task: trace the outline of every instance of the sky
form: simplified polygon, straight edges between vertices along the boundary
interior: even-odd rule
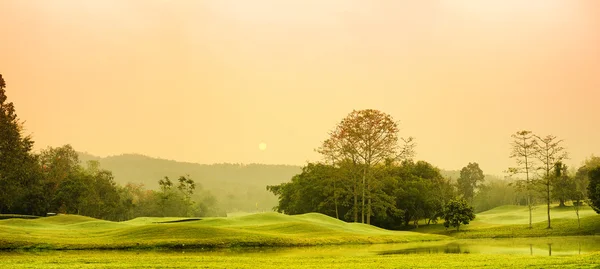
[[[256,163],[301,165],[321,158],[315,150],[341,120],[354,109],[379,109],[400,122],[400,136],[416,138],[416,159],[427,161],[443,169],[456,170],[476,161],[485,173],[500,175],[515,162],[509,158],[511,134],[524,128],[542,136],[552,134],[563,140],[570,156],[567,164],[578,167],[586,157],[600,152],[600,0],[447,0],[425,1],[291,0],[200,0],[196,1],[142,0],[0,0],[0,71],[7,83],[7,94],[36,144],[36,150],[70,144],[77,150],[100,156],[136,153],[173,160],[202,163]]]

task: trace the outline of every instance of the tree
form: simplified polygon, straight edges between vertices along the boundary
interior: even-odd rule
[[[39,158],[40,165],[42,169],[45,183],[45,194],[47,200],[51,202],[48,209],[52,211],[57,211],[62,205],[60,203],[61,199],[54,199],[62,183],[76,174],[82,175],[79,170],[82,169],[79,164],[78,154],[69,144],[55,148],[49,147],[41,151]],[[79,180],[77,179],[71,178],[71,180]]]
[[[272,192],[279,197],[279,204],[275,209],[279,212],[283,212],[287,214],[300,214],[312,212],[319,212],[330,216],[334,215],[334,209],[331,202],[331,194],[327,187],[332,176],[334,176],[332,172],[333,167],[324,164],[316,163],[309,163],[302,169],[302,173],[294,176],[290,182],[272,186],[267,186],[267,190]]]
[[[584,181],[579,180],[576,178],[569,176],[567,166],[558,161],[555,166],[555,183],[553,183],[555,188],[553,191],[556,199],[557,197],[561,202],[562,206],[564,206],[564,202],[568,199],[572,200],[575,211],[577,218],[578,224],[578,228],[580,228],[580,217],[579,213],[582,201],[585,199],[585,185]]]
[[[165,175],[164,179],[159,180],[160,192],[159,196],[160,200],[159,205],[160,203],[161,212],[163,217],[167,216],[167,210],[173,199],[174,194],[172,191],[173,184],[171,180],[166,176]]]
[[[388,161],[384,164],[380,164],[372,167],[371,171],[372,195],[378,198],[372,200],[373,217],[370,224],[389,229],[398,229],[403,224],[407,227],[411,222],[417,227],[420,220],[426,219],[428,224],[435,221],[443,216],[443,209],[447,202],[455,197],[453,185],[441,176],[440,170],[427,162],[407,160],[400,163]],[[354,218],[356,197],[354,189],[355,183],[354,179],[347,178],[345,172],[351,171],[342,166],[338,167],[321,163],[308,163],[302,170],[300,174],[294,176],[290,182],[272,186],[267,186],[267,190],[272,192],[279,198],[279,205],[274,209],[285,214],[300,214],[312,212],[317,212],[349,221]],[[337,191],[339,201],[335,201]],[[334,186],[339,189],[335,191]]]
[[[508,171],[511,175],[520,174],[525,174],[526,178],[525,185],[527,196],[527,204],[529,212],[529,228],[532,228],[532,212],[531,189],[531,178],[535,165],[533,160],[536,156],[537,141],[531,131],[523,130],[524,131],[519,131],[512,135],[513,141],[511,144],[512,150],[509,158],[514,158],[517,166],[509,168]]]
[[[87,203],[84,209],[85,215],[91,216],[96,218],[109,219],[118,219],[117,213],[120,203],[120,199],[119,189],[116,184],[111,171],[100,169],[96,161],[90,161],[88,165],[88,169],[84,171],[85,175],[88,179],[88,184],[91,190],[89,196],[86,200]]]
[[[372,205],[373,199],[380,199],[372,194],[378,192],[374,188],[374,184],[371,170],[375,165],[382,164],[389,159],[396,159],[405,158],[407,154],[412,154],[412,138],[407,139],[404,147],[400,148],[398,144],[398,123],[393,120],[391,116],[377,110],[371,109],[364,110],[354,110],[340,122],[332,132],[330,132],[330,136],[317,151],[333,162],[338,163],[345,161],[351,161],[355,167],[362,167],[361,200],[361,222],[365,224],[365,214],[366,216],[366,223],[370,225],[370,220],[372,213]]]
[[[578,169],[575,175],[575,181],[578,187],[582,194],[584,202],[585,200],[588,205],[593,206],[591,201],[588,200],[592,197],[589,197],[590,190],[589,192],[590,178],[590,171],[596,168],[600,168],[600,158],[592,155],[590,158],[586,159],[585,163]]]
[[[183,197],[183,202],[184,212],[185,216],[191,216],[189,215],[193,213],[189,210],[193,207],[194,202],[191,199],[192,194],[193,194],[196,187],[196,185],[194,181],[189,176],[185,177],[187,176],[181,176],[178,178],[179,184],[177,188],[181,193]]]
[[[552,200],[559,200],[559,207],[566,207],[565,202],[571,199],[575,190],[576,192],[576,183],[574,178],[568,174],[568,169],[566,165],[561,162],[557,162],[554,166],[554,172],[551,183],[552,187]]]
[[[90,193],[92,189],[89,183],[89,178],[74,173],[67,176],[56,189],[52,197],[52,202],[55,206],[55,210],[61,213],[76,214],[82,214],[82,211],[86,205],[86,199],[90,199]]]
[[[587,189],[588,191],[588,198],[591,204],[589,205],[598,213],[600,213],[600,167],[596,167],[594,168],[588,172],[589,180],[589,184]]]
[[[6,83],[0,73],[0,213],[12,212],[17,213],[39,214],[46,210],[44,207],[45,202],[39,194],[41,193],[39,171],[36,158],[31,152],[33,145],[32,137],[23,135],[23,126],[16,114],[14,103],[7,101],[6,89]],[[25,207],[16,201],[28,203]]]
[[[561,144],[564,140],[557,140],[557,137],[553,135],[548,135],[542,138],[542,137],[535,135],[538,142],[535,147],[537,159],[540,161],[541,165],[539,169],[543,170],[544,174],[542,182],[545,188],[545,197],[547,205],[547,218],[548,224],[547,229],[551,228],[550,206],[551,200],[551,190],[552,176],[551,171],[555,164],[562,162],[562,160],[567,158],[567,154]]]
[[[469,224],[471,220],[475,219],[475,216],[473,212],[473,207],[469,206],[466,200],[462,199],[453,199],[446,204],[444,212],[444,227],[448,228],[451,226],[456,227],[458,232],[461,224],[465,225]]]
[[[393,176],[397,178],[397,184],[394,188],[396,201],[396,208],[404,213],[404,225],[408,226],[411,220],[414,226],[418,226],[418,221],[425,218],[429,222],[436,222],[438,218],[443,216],[443,212],[445,204],[455,197],[454,191],[449,181],[444,179],[441,175],[439,169],[424,161],[413,162],[412,160],[406,160],[392,170]]]
[[[478,186],[479,183],[484,181],[484,176],[483,172],[479,167],[478,163],[469,163],[467,166],[462,168],[460,172],[460,176],[457,180],[458,189],[459,193],[463,195],[463,197],[473,205],[473,201],[475,190]]]

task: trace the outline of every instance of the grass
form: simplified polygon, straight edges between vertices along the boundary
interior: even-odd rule
[[[552,229],[547,229],[547,222],[546,209],[540,206],[535,208],[532,213],[533,226],[530,230],[528,223],[528,211],[526,207],[522,206],[503,206],[488,211],[477,214],[476,219],[468,225],[462,226],[458,232],[454,229],[447,229],[441,224],[436,224],[421,226],[413,231],[432,234],[438,234],[445,235],[460,239],[465,238],[505,238],[528,237],[546,237],[567,236],[600,235],[600,215],[596,214],[592,209],[588,207],[582,208],[580,212],[581,220],[581,228],[578,227],[576,216],[572,207],[554,207],[551,209],[552,225]]]
[[[553,229],[546,229],[546,217],[544,207],[535,207],[533,229],[527,228],[528,214],[526,207],[504,206],[478,214],[472,224],[462,227],[459,233],[440,224],[422,226],[412,231],[390,231],[363,224],[343,222],[318,213],[290,216],[275,213],[241,214],[236,217],[181,221],[186,218],[140,218],[123,222],[111,222],[81,216],[65,215],[35,219],[0,219],[0,248],[16,250],[0,252],[0,268],[297,268],[555,268],[600,268],[600,253],[597,247],[600,242],[600,234],[600,217],[588,208],[580,211],[582,228],[578,229],[573,208],[552,208]],[[378,255],[384,253],[397,253],[398,249],[431,248],[445,248],[449,245],[469,249],[470,254],[429,253]],[[546,256],[551,245],[553,256]],[[377,243],[403,243],[398,245]],[[535,255],[528,255],[531,248]],[[262,247],[258,248],[241,248],[237,247]],[[48,249],[64,251],[44,251]]]
[[[254,255],[242,255],[200,254],[192,252],[159,252],[107,251],[81,252],[64,251],[60,252],[24,253],[11,253],[0,256],[0,268],[172,268],[479,268],[483,267],[492,268],[600,268],[600,253],[595,253],[583,255],[541,257],[537,256],[517,255],[430,254],[390,255],[330,255],[326,254],[316,255],[289,254],[285,255],[274,255],[266,253]]]
[[[63,215],[29,220],[21,219],[0,220],[0,249],[137,249],[160,248],[214,248],[237,247],[280,247],[343,244],[395,243],[421,241],[444,240],[446,236],[403,231],[390,231],[362,224],[348,223],[320,214],[314,213],[292,216],[271,212],[228,218],[210,218],[180,222],[183,218],[140,218],[123,222],[112,222],[74,215]]]
[[[529,224],[529,214],[527,206],[500,206],[488,211],[482,212],[477,214],[477,220],[484,223],[495,224]],[[576,216],[575,211],[572,206],[561,207],[555,206],[551,208],[551,219],[570,219],[576,221]],[[546,206],[535,206],[532,211],[532,223],[547,222],[547,211]],[[598,215],[589,207],[587,206],[580,209],[580,217],[583,218]]]

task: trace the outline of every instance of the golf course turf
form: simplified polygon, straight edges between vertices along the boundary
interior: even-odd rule
[[[0,268],[294,268],[544,268],[600,268],[600,253],[594,245],[600,241],[600,216],[587,207],[581,211],[581,228],[577,228],[577,220],[572,208],[553,208],[552,229],[547,229],[542,207],[535,207],[533,228],[528,228],[528,215],[525,207],[505,206],[478,214],[476,220],[458,230],[444,228],[442,224],[423,225],[410,231],[390,231],[363,224],[345,222],[317,213],[290,216],[272,212],[225,218],[139,218],[122,222],[112,222],[74,215],[63,215],[34,219],[0,219],[0,256]],[[525,244],[535,247],[536,255],[496,253],[425,253],[382,255],[381,250],[430,246],[442,246],[449,244],[494,244],[488,249],[498,249]],[[552,245],[555,256],[545,250]],[[579,253],[570,250],[579,246]],[[391,245],[378,243],[401,243]]]

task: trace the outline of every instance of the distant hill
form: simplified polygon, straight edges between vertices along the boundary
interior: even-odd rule
[[[123,185],[129,182],[136,183],[143,183],[147,189],[158,189],[158,181],[166,176],[174,180],[183,175],[188,175],[198,184],[215,195],[221,207],[229,212],[242,211],[270,211],[277,203],[277,198],[271,193],[266,190],[266,186],[290,181],[293,176],[301,172],[301,167],[289,165],[241,164],[213,164],[209,165],[183,162],[161,159],[135,154],[126,154],[102,158],[85,153],[79,153],[80,160],[83,164],[90,160],[98,160],[102,168],[112,171],[116,182]]]

